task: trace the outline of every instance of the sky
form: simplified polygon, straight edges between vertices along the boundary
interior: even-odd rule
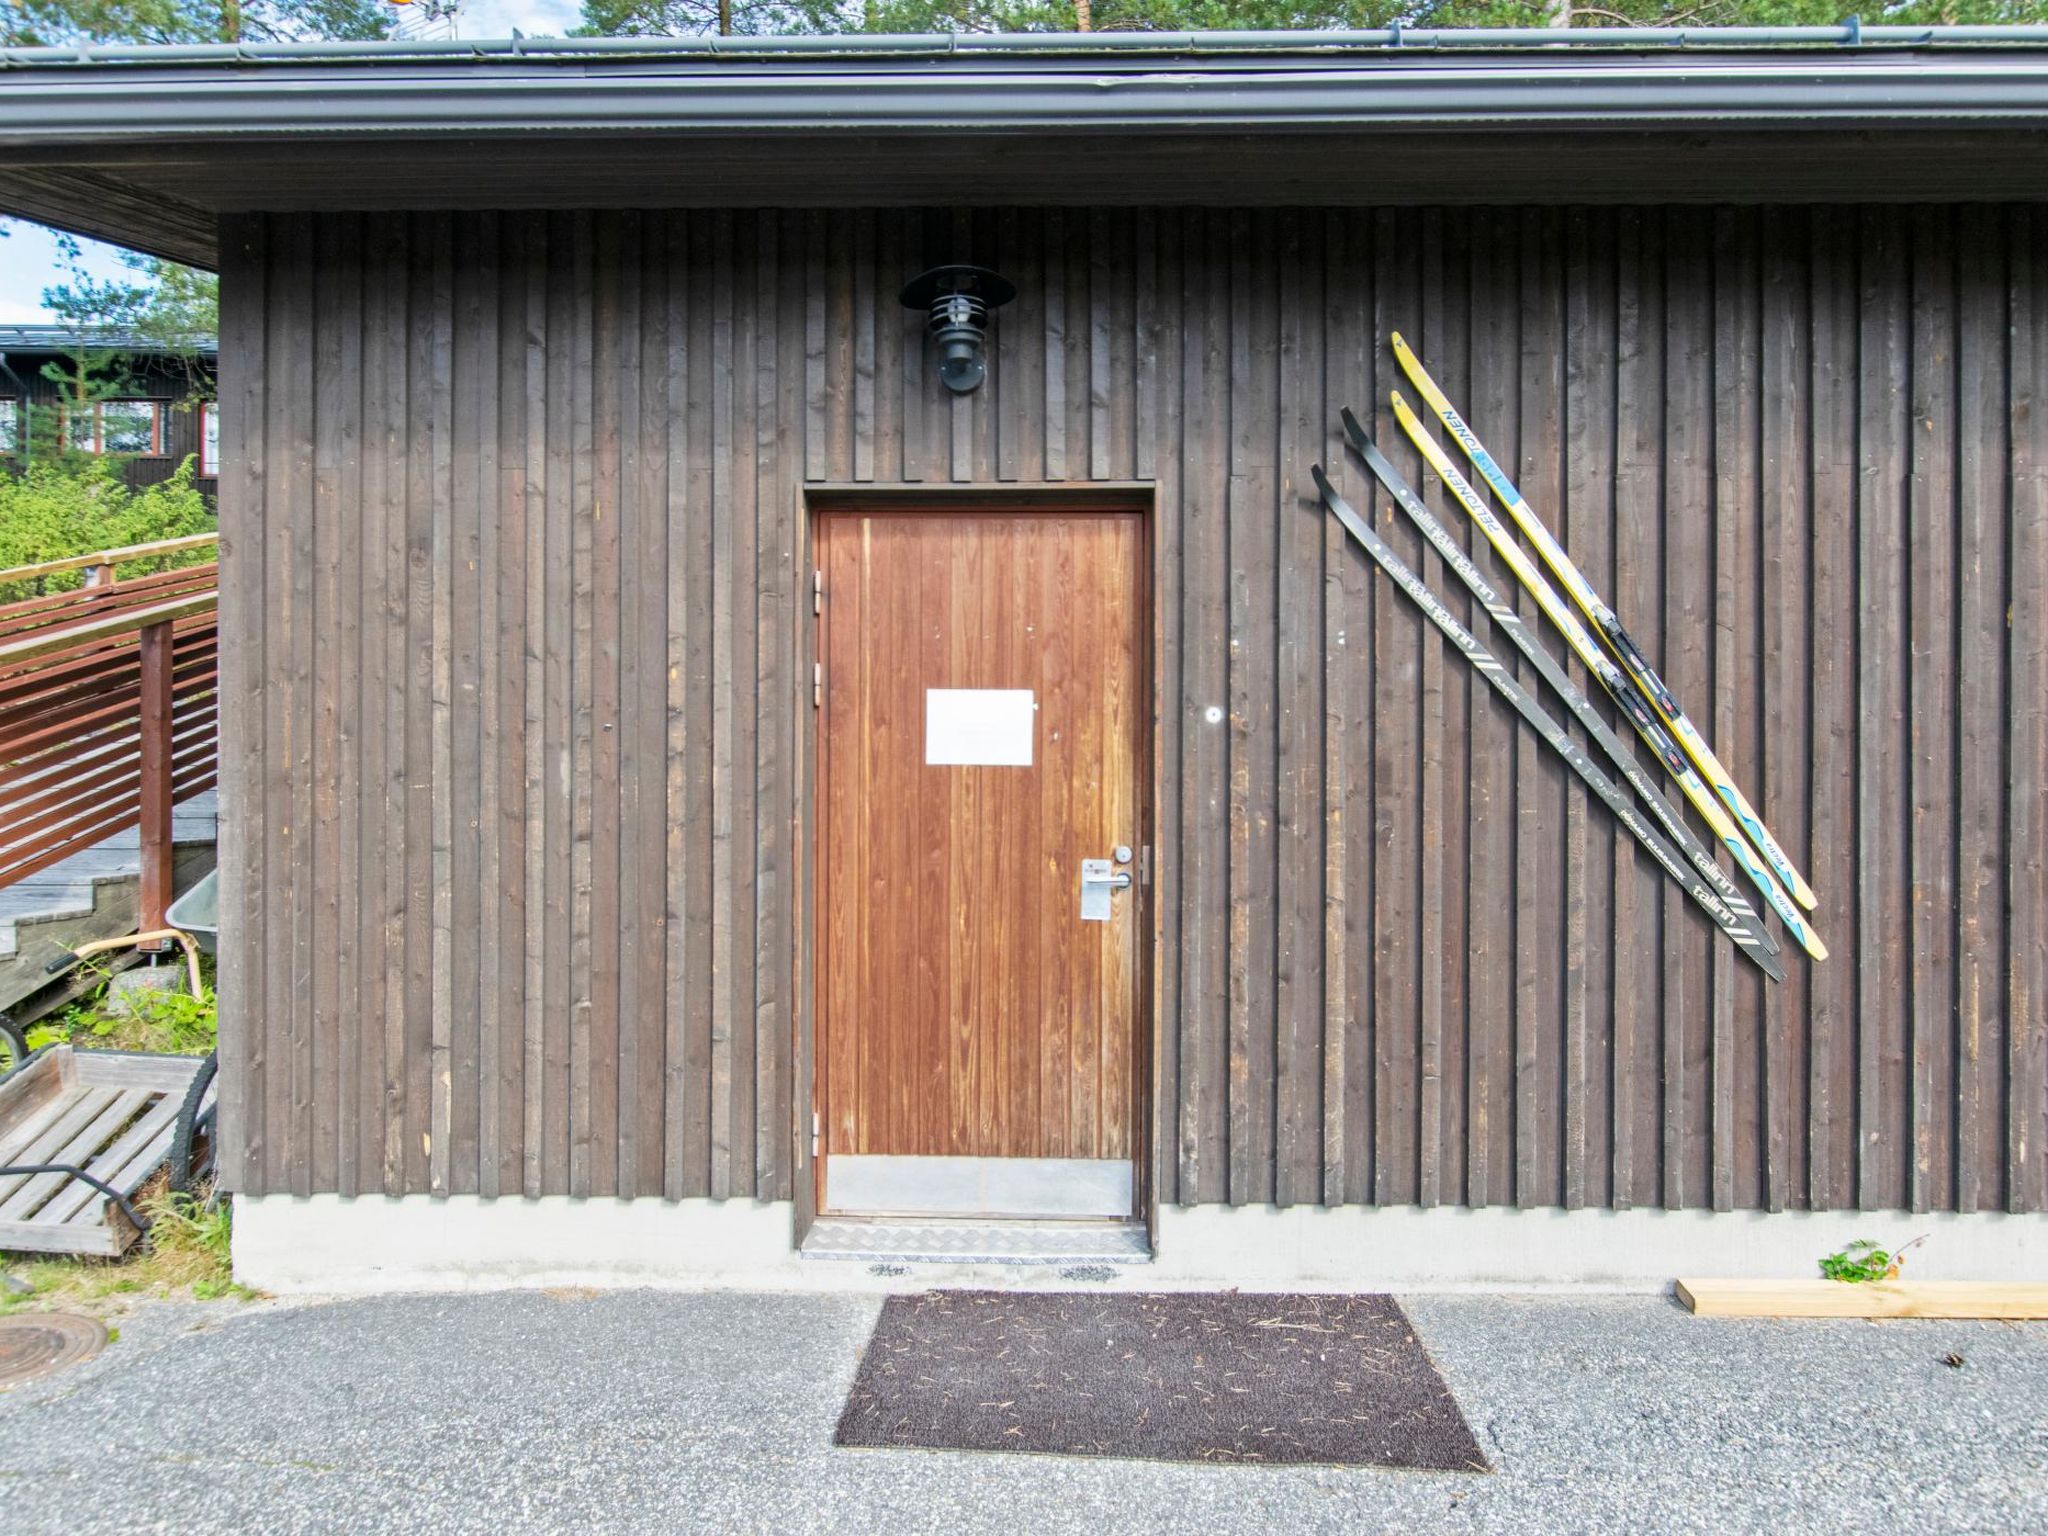
[[[41,304],[42,289],[65,280],[68,274],[50,232],[32,223],[11,219],[0,221],[8,233],[0,241],[0,325],[46,322],[56,318]],[[116,248],[95,242],[85,242],[82,264],[95,278],[134,277],[122,265]]]
[[[42,303],[42,290],[66,279],[67,272],[48,231],[20,220],[0,219],[0,227],[8,232],[0,241],[0,324],[44,323],[55,318]],[[514,28],[529,36],[562,35],[580,19],[580,0],[465,0],[459,20],[460,36],[473,39],[507,37]],[[85,241],[84,266],[96,278],[116,278],[127,274],[114,247]]]
[[[580,0],[464,0],[459,22],[460,36],[472,39],[507,37],[515,27],[527,36],[562,36],[579,21],[581,13]]]

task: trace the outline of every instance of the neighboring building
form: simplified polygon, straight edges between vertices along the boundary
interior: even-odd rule
[[[189,349],[172,349],[133,336],[95,332],[90,338],[90,357],[107,361],[94,377],[117,382],[113,396],[95,402],[83,415],[68,408],[65,384],[47,376],[51,365],[70,375],[77,369],[76,333],[63,325],[0,325],[0,463],[20,463],[32,413],[46,416],[70,447],[118,456],[126,483],[138,487],[166,479],[189,456],[199,485],[209,496],[215,494],[219,471],[218,352],[212,340]]]
[[[584,1274],[821,1273],[793,1253],[1156,1252],[1155,1277],[1332,1283],[1804,1272],[1845,1239],[1934,1233],[1924,1273],[2042,1274],[2048,1257],[2048,29],[1861,29],[1712,32],[667,40],[21,51],[0,72],[0,206],[221,271],[229,434],[222,478],[222,1157],[244,1273],[263,1286],[320,1288]],[[1458,614],[1501,639],[1346,449],[1344,405],[1470,539],[1390,418],[1393,331],[1405,333],[1654,656],[1815,889],[1830,958],[1768,983],[1317,505],[1318,461]],[[952,390],[906,282],[955,261],[1007,278],[978,389]]]

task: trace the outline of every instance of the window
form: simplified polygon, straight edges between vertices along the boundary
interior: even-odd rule
[[[92,405],[82,418],[67,413],[64,426],[66,444],[78,451],[141,456],[162,455],[162,402],[149,400],[111,400]]]
[[[20,434],[18,403],[14,398],[0,398],[0,456],[11,456],[17,454],[20,446],[19,439]]]
[[[217,477],[219,473],[219,402],[207,401],[200,404],[200,434],[199,475],[206,478]]]
[[[128,455],[154,455],[161,452],[161,411],[157,401],[106,401],[100,406],[101,422],[101,452]]]

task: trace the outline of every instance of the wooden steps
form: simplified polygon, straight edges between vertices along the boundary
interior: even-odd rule
[[[18,1023],[30,1021],[70,998],[78,988],[64,989],[63,978],[47,970],[50,962],[68,954],[75,945],[135,932],[140,904],[139,856],[132,835],[105,849],[93,849],[29,882],[0,891],[0,1010],[14,1013]],[[215,849],[208,824],[206,840],[181,841],[173,849],[173,889],[182,895],[215,866]]]
[[[2048,1282],[1911,1281],[1901,1280],[1852,1283],[1822,1279],[1682,1279],[1676,1282],[1677,1298],[1695,1314],[1703,1316],[1775,1318],[1915,1318],[2017,1320],[2048,1320]]]
[[[141,854],[139,829],[130,828],[24,879],[0,887],[0,961],[5,961],[34,936],[28,930],[53,921],[74,920],[89,915],[96,906],[104,904],[103,889],[133,884],[140,878]],[[172,840],[182,868],[195,849],[214,845],[217,835],[217,794],[206,790],[173,808]]]

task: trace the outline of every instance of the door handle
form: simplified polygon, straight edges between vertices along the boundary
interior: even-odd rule
[[[1082,920],[1106,922],[1112,918],[1112,892],[1131,886],[1132,878],[1128,871],[1117,870],[1110,859],[1082,859],[1081,864],[1080,897],[1080,916]]]

